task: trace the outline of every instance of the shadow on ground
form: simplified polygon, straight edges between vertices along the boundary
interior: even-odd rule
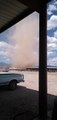
[[[38,91],[37,91],[30,89],[27,88],[22,86],[18,86],[16,90],[12,91],[8,90],[8,87],[0,87],[0,120],[31,120],[35,117],[38,116],[38,111],[39,113],[38,108]],[[48,94],[47,99],[48,97],[48,114],[50,114],[49,110],[50,111],[54,110],[53,109],[54,100],[56,96]]]
[[[0,120],[30,120],[37,116],[38,114],[38,91],[36,91],[31,89],[25,88],[27,87],[18,86],[16,90],[12,91],[8,90],[8,88],[6,87],[0,87]]]

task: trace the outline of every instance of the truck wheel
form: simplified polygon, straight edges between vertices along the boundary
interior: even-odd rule
[[[9,89],[12,90],[16,89],[17,85],[17,82],[15,81],[11,81],[9,84]]]

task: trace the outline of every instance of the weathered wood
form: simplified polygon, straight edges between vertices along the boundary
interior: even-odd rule
[[[47,5],[42,3],[39,5],[41,5],[41,9],[39,17],[40,17],[39,20],[40,18],[39,22],[40,20],[39,29],[40,29],[39,34],[39,112],[40,120],[47,120]]]

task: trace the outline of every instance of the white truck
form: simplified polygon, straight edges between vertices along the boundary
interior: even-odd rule
[[[23,74],[15,73],[0,73],[0,86],[7,85],[8,85],[9,89],[13,90],[17,87],[17,83],[24,82],[24,75]]]

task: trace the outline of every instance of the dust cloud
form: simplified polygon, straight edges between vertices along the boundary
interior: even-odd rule
[[[32,66],[37,66],[38,64],[39,59],[38,61],[39,56],[38,58],[39,54],[38,56],[39,48],[39,43],[38,45],[39,41],[39,14],[35,12],[33,13],[24,19],[17,23],[14,27],[14,31],[11,37],[11,38],[14,42],[14,48],[12,52],[13,53],[12,58],[13,56],[13,66],[15,66],[17,68],[24,68]]]

